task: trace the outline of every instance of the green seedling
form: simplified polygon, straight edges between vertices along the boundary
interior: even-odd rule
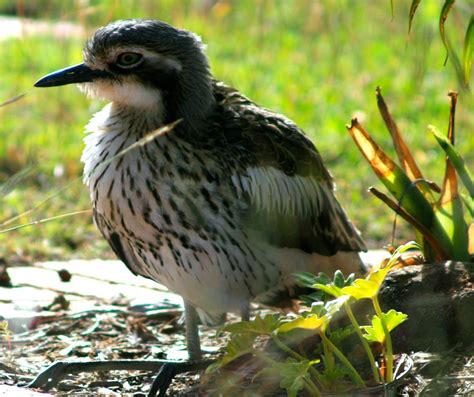
[[[399,325],[407,320],[407,316],[394,310],[383,312],[378,301],[378,293],[383,281],[391,269],[396,265],[407,250],[420,248],[416,243],[410,242],[398,248],[387,262],[375,267],[365,278],[357,278],[353,275],[346,277],[338,270],[332,279],[325,274],[313,275],[309,273],[299,273],[297,278],[301,285],[314,289],[319,299],[311,301],[311,295],[305,295],[306,307],[294,315],[277,314],[257,315],[254,320],[240,322],[223,327],[222,332],[228,332],[231,336],[222,358],[208,369],[209,374],[222,370],[236,360],[248,355],[259,361],[266,367],[252,376],[253,383],[258,379],[269,378],[278,379],[279,386],[287,392],[288,396],[296,396],[299,391],[304,390],[311,395],[320,396],[325,392],[345,392],[379,384],[392,382],[394,378],[394,357],[390,333]],[[350,336],[356,334],[366,354],[371,370],[368,377],[360,363],[354,364],[351,360],[350,352],[345,352],[342,342]],[[373,312],[369,325],[357,318],[352,309],[353,304],[360,299],[370,299]],[[317,336],[319,341],[318,346],[308,352],[297,347],[305,346],[308,338]],[[221,389],[217,391],[226,394],[232,393],[232,388],[238,388],[241,379],[237,377],[231,382],[225,383],[225,390]],[[279,353],[268,349],[262,349],[262,340],[269,340]],[[334,318],[340,319],[344,312],[350,322],[349,326],[334,322]],[[382,355],[377,358],[372,350],[372,345],[382,345]],[[383,362],[385,369],[383,373],[379,369]]]

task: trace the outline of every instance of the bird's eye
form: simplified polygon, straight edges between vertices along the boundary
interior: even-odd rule
[[[117,66],[124,68],[128,68],[132,67],[136,65],[141,61],[143,57],[142,54],[138,53],[130,52],[127,52],[120,54],[117,58],[116,62]]]

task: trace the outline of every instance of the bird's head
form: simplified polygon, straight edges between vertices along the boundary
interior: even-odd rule
[[[207,58],[204,53],[204,47],[198,36],[191,32],[175,28],[163,22],[155,20],[140,20],[134,19],[117,21],[99,29],[86,43],[83,53],[84,57],[83,63],[48,74],[35,83],[35,87],[51,87],[80,82],[81,89],[90,95],[106,99],[123,108],[133,108],[137,110],[162,112],[164,122],[170,122],[182,117],[185,122],[197,122],[206,115],[213,103],[211,79]]]

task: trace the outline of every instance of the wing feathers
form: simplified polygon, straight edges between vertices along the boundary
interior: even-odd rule
[[[359,233],[351,223],[334,195],[331,187],[324,181],[319,181],[312,176],[288,175],[281,171],[272,167],[249,167],[243,175],[233,175],[232,180],[235,188],[241,199],[247,199],[250,207],[246,214],[249,225],[262,231],[267,235],[272,243],[277,245],[291,247],[295,246],[309,252],[315,252],[325,255],[332,255],[339,251],[355,251],[366,250]]]

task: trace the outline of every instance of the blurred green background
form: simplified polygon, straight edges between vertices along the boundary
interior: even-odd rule
[[[472,169],[474,153],[472,129],[474,118],[472,93],[462,88],[452,65],[443,66],[445,51],[438,32],[438,18],[443,1],[427,0],[422,2],[415,17],[411,34],[407,34],[410,0],[394,0],[392,13],[390,0],[259,1],[159,0],[116,1],[112,0],[48,0],[28,1],[0,0],[0,103],[25,92],[24,98],[0,108],[0,184],[11,181],[12,190],[0,192],[0,229],[24,223],[90,208],[88,193],[80,181],[83,128],[92,114],[103,106],[102,102],[88,100],[73,86],[42,90],[32,88],[33,83],[46,73],[81,61],[81,49],[84,41],[96,28],[116,19],[137,17],[161,19],[178,27],[196,31],[206,44],[214,76],[237,88],[259,104],[285,114],[297,123],[315,142],[336,180],[339,199],[372,248],[391,242],[393,214],[366,191],[370,185],[380,185],[348,135],[345,126],[355,114],[379,142],[392,154],[390,139],[376,108],[375,89],[379,84],[408,144],[412,149],[426,177],[441,182],[444,171],[444,158],[425,126],[432,123],[442,130],[447,130],[449,110],[447,92],[454,89],[460,92],[457,116],[457,145]],[[112,256],[93,225],[89,212],[6,233],[0,234],[0,258],[42,259],[75,257]],[[454,48],[461,52],[465,30],[474,7],[471,0],[458,0],[446,23],[446,30]],[[402,224],[397,228],[395,242],[413,238],[410,228]],[[21,180],[11,180],[13,174],[26,169],[30,171]],[[4,222],[22,213],[14,222]],[[40,204],[39,208],[23,214]]]

